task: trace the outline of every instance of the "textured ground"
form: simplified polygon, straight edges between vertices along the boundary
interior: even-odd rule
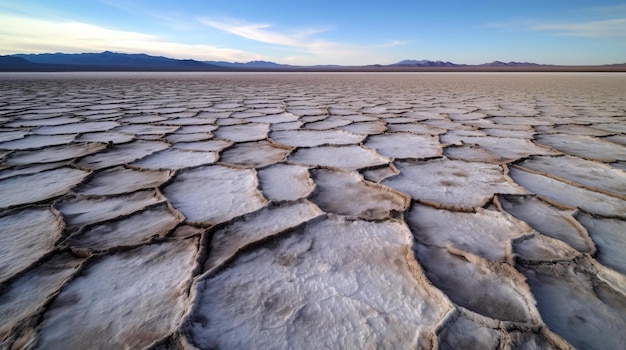
[[[626,339],[626,74],[211,74],[61,73],[57,74],[4,74],[0,81],[0,348],[152,348],[251,349],[323,348],[556,349],[619,349]]]

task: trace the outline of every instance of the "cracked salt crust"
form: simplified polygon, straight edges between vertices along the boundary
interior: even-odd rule
[[[204,222],[212,225],[227,221],[237,216],[262,208],[267,202],[258,189],[258,181],[254,170],[233,168],[219,165],[198,168],[184,172],[177,176],[173,183],[164,188],[163,193],[182,214],[191,222]]]
[[[138,348],[146,347],[157,339],[166,336],[174,330],[184,312],[186,301],[184,290],[192,270],[196,253],[196,246],[194,240],[183,240],[143,246],[134,250],[112,254],[95,261],[65,287],[50,306],[43,319],[37,346],[43,348],[67,347],[71,348],[108,346]],[[71,328],[72,332],[64,331]]]
[[[54,249],[54,244],[61,236],[64,227],[63,223],[52,210],[45,208],[34,208],[21,211],[16,211],[0,218],[0,283],[26,267],[40,259]]]
[[[316,188],[309,198],[326,212],[342,215],[353,218],[359,218],[367,220],[381,220],[404,211],[409,205],[409,197],[384,186],[365,182],[356,172],[343,172],[320,169],[314,169],[312,173]]]
[[[202,348],[213,347],[270,347],[278,341],[288,347],[306,347],[309,343],[317,346],[364,347],[371,345],[382,347],[406,347],[427,342],[422,338],[451,307],[417,280],[405,259],[409,233],[405,225],[397,222],[381,222],[347,221],[337,218],[309,224],[302,233],[294,233],[277,244],[241,255],[230,267],[215,275],[207,275],[197,283],[197,305],[191,313],[187,331],[192,342]]]
[[[258,175],[261,188],[265,197],[271,200],[281,201],[290,200],[295,200],[306,197],[314,188],[315,184],[311,178],[307,167],[295,165],[281,164],[278,164],[258,170]]]
[[[318,130],[295,130],[291,131],[274,131],[269,135],[275,142],[293,147],[312,147],[326,145],[341,145],[358,144],[366,138],[362,135],[355,134],[340,130],[328,130],[324,131]]]
[[[170,179],[172,172],[167,170],[136,170],[120,166],[100,171],[84,183],[76,187],[73,191],[80,194],[89,195],[98,195],[102,196],[129,193],[143,189],[156,188]]]
[[[209,152],[175,149],[166,149],[152,154],[130,164],[143,169],[150,169],[154,170],[165,169],[176,170],[191,167],[196,167],[202,165],[206,165],[214,163],[218,160],[218,154],[215,152]]]
[[[3,74],[0,102],[0,310],[0,348],[104,347],[155,348],[259,347],[276,348],[553,348],[617,348],[625,342],[621,330],[626,328],[625,180],[626,109],[623,98],[624,76],[617,74],[229,74],[76,73],[72,74]]]
[[[220,159],[221,162],[254,167],[261,167],[271,165],[284,160],[291,151],[291,148],[280,147],[267,141],[260,141],[256,142],[252,142],[240,143],[220,153]]]
[[[0,143],[0,149],[18,150],[33,149],[41,148],[49,146],[67,144],[73,141],[77,137],[74,135],[52,135],[48,136],[38,135],[28,135],[23,138],[18,139],[6,142]]]
[[[312,166],[323,166],[332,167],[350,170],[372,167],[388,164],[390,159],[378,154],[372,150],[359,146],[342,146],[338,147],[328,146],[321,146],[310,148],[302,148],[295,151],[289,156],[288,161],[293,163]]]
[[[3,193],[0,197],[0,208],[7,208],[13,206],[33,203],[52,198],[65,194],[72,187],[80,183],[89,173],[84,171],[67,167],[57,169],[49,170],[33,174],[12,177],[4,180],[0,180],[0,193]]]
[[[383,180],[382,184],[408,194],[414,199],[454,208],[470,208],[483,206],[495,193],[526,194],[524,189],[516,185],[505,176],[503,168],[494,164],[450,160],[446,158],[420,162],[410,161],[399,161],[393,162],[401,174]]]

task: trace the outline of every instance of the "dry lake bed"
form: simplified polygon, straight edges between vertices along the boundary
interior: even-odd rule
[[[0,349],[76,349],[99,348],[206,349],[619,349],[626,341],[626,74],[532,73],[17,73],[0,75]]]

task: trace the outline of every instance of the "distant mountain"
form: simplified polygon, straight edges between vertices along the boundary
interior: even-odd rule
[[[20,57],[10,56],[0,56],[0,63],[3,67],[12,68],[29,67],[38,66],[38,64],[32,62]]]
[[[152,56],[145,54],[135,54],[117,53],[107,51],[100,53],[90,53],[70,54],[58,53],[36,54],[20,54],[12,55],[11,57],[24,59],[32,63],[58,65],[64,65],[68,68],[72,67],[78,69],[83,66],[128,70],[173,70],[177,71],[194,70],[223,70],[223,67],[199,61],[188,59],[175,59],[158,56]]]
[[[223,67],[236,68],[292,68],[297,66],[288,65],[282,64],[266,61],[251,61],[246,63],[234,62],[235,63],[220,61],[204,61],[205,63]]]
[[[495,67],[511,67],[530,66],[540,66],[540,64],[527,62],[520,62],[510,61],[512,62],[493,61],[493,62],[481,64],[480,66]]]
[[[54,71],[65,70],[62,68],[68,68],[64,65],[50,64],[44,64],[36,63],[32,62],[20,57],[10,56],[0,56],[0,71],[10,72],[31,71]]]
[[[288,65],[265,61],[251,61],[246,63],[217,61],[200,61],[189,59],[175,59],[166,57],[141,54],[116,53],[108,51],[98,53],[86,53],[74,54],[56,53],[34,54],[17,54],[6,56],[0,56],[0,71],[146,71],[186,71],[190,72],[217,71],[299,71],[307,72],[324,71],[334,72],[395,71],[401,72],[440,71],[470,72],[477,71],[497,72],[504,71],[526,72],[531,71],[605,71],[626,72],[626,65],[621,64],[588,66],[565,66],[547,65],[525,62],[507,62],[497,61],[476,65],[458,64],[446,61],[416,60],[409,59],[387,65],[377,64],[358,66],[324,65],[302,66]]]
[[[394,67],[452,67],[465,66],[463,65],[455,64],[451,62],[438,61],[422,60],[404,60],[387,66]]]

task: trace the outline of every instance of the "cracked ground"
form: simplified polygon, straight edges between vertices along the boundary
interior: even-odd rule
[[[155,349],[291,349],[310,348],[397,349],[619,349],[626,341],[626,76],[622,74],[400,74],[78,73],[74,74],[4,74],[0,82],[0,339],[0,349],[150,348]]]

